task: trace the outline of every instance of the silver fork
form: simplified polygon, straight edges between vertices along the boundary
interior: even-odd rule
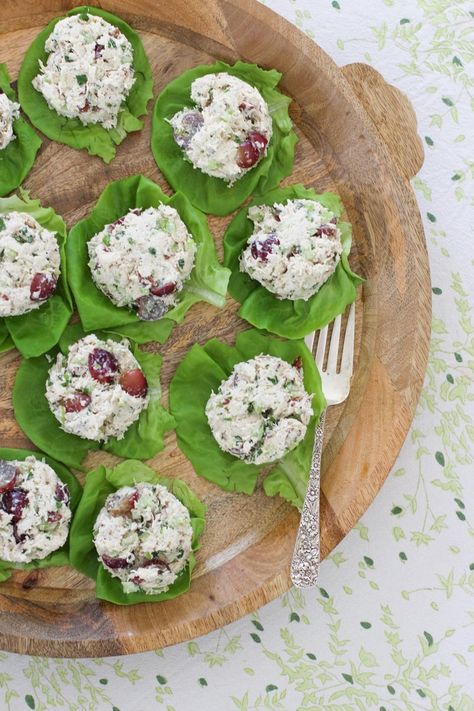
[[[320,477],[322,449],[324,433],[325,411],[322,411],[315,433],[310,473],[291,565],[291,580],[296,587],[303,588],[315,586],[319,577],[320,555]],[[355,302],[350,308],[342,349],[340,370],[337,372],[338,357],[340,348],[341,315],[334,320],[326,366],[324,364],[329,325],[319,331],[315,360],[321,375],[323,393],[326,399],[327,407],[343,402],[348,397],[353,369],[355,330]],[[305,338],[306,344],[312,353],[317,332],[313,332]]]

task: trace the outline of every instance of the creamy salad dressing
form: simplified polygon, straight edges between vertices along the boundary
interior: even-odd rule
[[[33,87],[42,93],[49,106],[61,115],[70,118],[78,118],[83,124],[98,123],[108,130],[117,126],[118,114],[135,81],[133,65],[133,49],[131,43],[119,29],[98,16],[85,13],[63,18],[58,22],[45,43],[45,49],[49,55],[45,64],[40,61],[40,72],[32,81]]]
[[[191,98],[197,108],[185,108],[174,115],[169,122],[173,128],[176,141],[194,167],[211,176],[223,179],[230,186],[252,168],[266,153],[268,144],[272,136],[272,121],[267,104],[258,90],[244,81],[225,72],[206,75],[195,80],[191,86]]]
[[[305,199],[294,199],[282,204],[252,206],[248,211],[248,218],[254,222],[254,230],[240,259],[240,270],[248,274],[280,299],[307,300],[312,297],[335,271],[342,252],[341,233],[337,226],[335,214],[316,201]]]
[[[158,484],[138,483],[132,487],[124,487],[107,497],[94,525],[94,541],[100,562],[111,575],[121,580],[123,589],[126,593],[141,591],[151,595],[166,591],[185,567],[191,551],[193,533],[189,513],[185,506],[163,486]]]
[[[177,298],[192,270],[197,246],[175,208],[164,205],[144,210],[134,209],[113,223],[106,225],[102,231],[92,237],[88,244],[89,266],[94,281],[100,290],[115,304],[120,307],[136,308],[140,318],[151,320],[162,316],[177,303]]]
[[[122,438],[132,423],[136,421],[148,404],[147,382],[138,362],[130,350],[127,339],[117,342],[110,339],[104,341],[91,334],[78,341],[69,347],[68,355],[58,354],[56,361],[49,371],[45,394],[51,410],[63,430],[83,438],[98,441],[106,441],[111,437]]]
[[[304,437],[312,414],[311,396],[305,391],[301,364],[298,360],[292,365],[277,357],[266,355],[260,355],[250,360],[238,363],[234,368],[229,378],[221,383],[217,392],[212,394],[206,406],[206,415],[213,435],[221,449],[249,463],[261,464],[277,461],[298,445]]]
[[[27,563],[37,559],[42,559],[61,547],[67,539],[71,517],[68,489],[49,465],[33,456],[28,456],[24,461],[14,460],[10,461],[0,460],[0,559],[18,563]]]
[[[20,104],[10,100],[4,92],[0,88],[0,151],[4,149],[16,138],[13,129],[13,124],[20,114]]]
[[[29,214],[13,211],[5,214],[0,214],[0,317],[20,315],[38,308],[54,293],[60,272],[60,253],[55,234],[44,228]]]

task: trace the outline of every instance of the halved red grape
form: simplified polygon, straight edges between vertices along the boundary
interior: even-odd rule
[[[52,295],[56,288],[58,279],[55,274],[47,273],[36,273],[33,277],[30,287],[30,299],[33,301],[42,301],[47,299]]]
[[[268,142],[265,136],[256,132],[251,132],[246,139],[238,148],[238,154],[237,165],[242,168],[249,168],[256,164],[256,163],[264,152]]]
[[[154,321],[158,320],[164,316],[168,309],[168,306],[162,298],[151,295],[141,296],[135,303],[139,319],[146,321]]]
[[[96,60],[100,58],[102,55],[102,51],[104,50],[105,46],[101,44],[97,43],[96,42],[94,49],[94,57]]]
[[[237,165],[242,168],[249,168],[256,164],[260,156],[258,149],[248,140],[239,145],[238,150],[238,154]]]
[[[22,512],[28,503],[28,493],[23,489],[17,488],[15,489],[9,490],[3,493],[1,500],[1,506],[5,512],[12,515],[12,523],[14,524],[19,522],[22,516]]]
[[[102,555],[101,558],[104,565],[111,569],[121,569],[129,567],[129,564],[125,558],[115,557],[116,558],[105,555]]]
[[[246,101],[242,101],[238,108],[242,112],[244,112],[252,109],[255,108],[254,105]]]
[[[47,519],[48,523],[55,523],[61,520],[62,516],[62,514],[58,511],[49,511]]]
[[[157,284],[153,284],[150,288],[150,292],[152,295],[162,297],[171,294],[176,290],[177,284],[169,282],[159,286]]]
[[[13,489],[16,481],[17,473],[17,467],[5,460],[0,460],[0,493],[3,493],[12,489]]]
[[[148,388],[146,379],[141,369],[138,368],[122,373],[120,377],[119,383],[123,390],[134,397],[145,397]]]
[[[135,489],[129,496],[114,496],[109,502],[107,506],[107,510],[110,515],[115,517],[118,516],[126,516],[134,507],[139,498],[139,492]]]
[[[252,143],[261,155],[264,151],[268,143],[268,139],[263,135],[257,132],[252,132],[248,135],[248,139]]]
[[[64,408],[67,413],[75,412],[79,412],[86,408],[91,402],[91,397],[87,393],[78,391],[64,401]]]
[[[119,370],[119,364],[117,359],[111,352],[101,348],[96,348],[89,354],[88,361],[88,367],[92,378],[102,383],[112,383],[115,379],[115,375]]]
[[[188,147],[190,142],[193,137],[202,126],[204,122],[201,112],[197,111],[190,111],[184,115],[181,121],[181,125],[178,131],[174,130],[174,139],[179,146],[184,149]]]
[[[79,110],[80,113],[85,113],[89,111],[90,109],[90,105],[87,99],[86,99],[84,104]]]
[[[157,557],[158,558],[154,558],[147,560],[146,560],[138,567],[144,567],[142,568],[151,567],[155,567],[163,569],[168,569],[168,571],[170,567],[167,561],[163,559],[161,559]]]
[[[335,235],[337,229],[334,222],[330,221],[332,222],[327,224],[322,225],[318,228],[316,230],[313,236],[318,237],[326,236],[331,237]]]
[[[256,240],[251,244],[251,253],[254,258],[266,262],[270,253],[272,253],[274,247],[280,244],[279,239],[274,235],[270,234],[266,239],[262,241]]]
[[[67,485],[62,483],[58,483],[55,488],[55,497],[58,501],[63,502],[67,505],[69,502],[70,497],[69,496],[69,491]]]
[[[293,365],[297,370],[301,370],[302,366],[302,360],[301,356],[299,356],[293,361]]]

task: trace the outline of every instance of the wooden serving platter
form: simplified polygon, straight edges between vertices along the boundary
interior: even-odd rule
[[[339,192],[355,230],[351,266],[367,280],[358,294],[356,364],[350,397],[343,405],[331,408],[327,419],[322,482],[322,553],[325,557],[349,531],[377,494],[400,449],[413,417],[426,367],[430,328],[430,279],[422,225],[409,180],[420,169],[424,154],[416,132],[416,119],[407,99],[371,68],[360,63],[339,68],[320,48],[282,18],[252,0],[105,0],[100,6],[126,19],[141,35],[154,72],[155,94],[185,69],[217,58],[232,62],[238,58],[282,71],[282,90],[293,97],[292,113],[300,139],[294,173],[287,181]],[[169,645],[209,632],[261,606],[290,588],[289,567],[298,521],[298,512],[278,498],[267,498],[259,489],[253,497],[226,493],[195,475],[170,434],[165,451],[152,462],[163,474],[183,477],[209,506],[208,522],[191,591],[176,600],[130,607],[115,606],[95,600],[92,582],[67,567],[17,574],[0,586],[0,647],[15,652],[51,656],[102,656],[132,653]],[[69,227],[87,214],[108,181],[141,172],[170,192],[149,151],[150,117],[141,133],[130,135],[118,149],[116,159],[107,167],[98,159],[46,140],[25,187],[64,217]],[[47,22],[77,4],[66,0],[5,0],[0,19],[0,61],[6,62],[15,78],[26,48]],[[164,357],[163,379],[166,390],[175,367],[191,344],[216,336],[231,342],[236,332],[247,327],[236,315],[238,305],[229,298],[226,308],[220,312],[207,305],[197,304],[161,351]],[[0,359],[0,441],[3,446],[29,446],[14,420],[10,392],[20,357],[13,351]],[[229,218],[210,218],[220,256],[223,231]],[[102,453],[88,457],[87,467],[115,459]]]

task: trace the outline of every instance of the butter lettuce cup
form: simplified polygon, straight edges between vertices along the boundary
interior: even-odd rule
[[[197,474],[226,490],[253,494],[259,474],[264,472],[263,489],[269,497],[278,494],[298,508],[302,506],[309,474],[315,427],[325,406],[319,375],[312,356],[303,341],[283,341],[254,329],[237,334],[234,347],[213,338],[203,346],[196,344],[191,348],[177,368],[170,385],[170,409],[175,418],[178,445],[191,462]]]
[[[89,215],[71,229],[67,254],[71,266],[69,281],[84,329],[90,331],[97,329],[111,330],[141,343],[166,340],[175,324],[181,322],[192,305],[202,300],[220,309],[224,305],[230,271],[220,265],[206,218],[181,192],[169,197],[152,181],[140,174],[109,183]]]
[[[122,605],[160,601],[175,598],[189,589],[200,537],[205,525],[206,507],[182,480],[162,476],[141,462],[127,459],[113,468],[99,467],[87,474],[82,501],[71,528],[71,564],[82,573],[96,581],[96,598]]]
[[[141,130],[148,103],[153,94],[153,79],[150,65],[139,35],[125,22],[114,15],[99,8],[83,6],[70,10],[66,16],[53,19],[38,35],[27,50],[18,76],[18,91],[21,105],[33,125],[52,140],[79,150],[84,149],[108,163],[114,158],[117,146],[125,139],[128,133]]]
[[[72,302],[66,276],[66,227],[62,219],[52,208],[43,207],[38,200],[30,199],[28,192],[20,189],[20,194],[0,199],[0,250],[1,258],[0,281],[0,352],[16,347],[25,358],[36,357],[48,351],[57,344],[72,315]]]
[[[15,416],[22,430],[36,446],[70,467],[81,469],[81,463],[88,452],[102,449],[117,456],[144,459],[150,458],[163,449],[165,432],[174,428],[174,419],[161,404],[160,370],[162,359],[158,354],[141,351],[135,343],[116,335],[99,332],[87,335],[78,324],[67,328],[59,343],[59,347],[40,357],[22,361],[18,369],[13,390],[13,405]]]
[[[69,564],[70,542],[70,527],[82,494],[82,487],[72,473],[63,465],[41,452],[21,449],[0,448],[0,581],[6,580],[15,569],[28,570]]]
[[[264,70],[256,65],[238,61],[232,66],[220,61],[210,65],[200,65],[185,72],[169,83],[156,99],[152,120],[151,147],[156,163],[174,190],[182,192],[203,212],[218,215],[227,215],[241,205],[252,193],[260,194],[277,186],[283,178],[292,172],[296,140],[288,110],[291,99],[276,89],[282,75],[276,70]]]
[[[227,228],[224,238],[224,264],[232,270],[228,291],[241,305],[239,315],[252,325],[286,338],[297,339],[323,327],[344,311],[356,299],[356,288],[364,280],[352,271],[348,261],[352,240],[351,224],[339,219],[344,209],[340,198],[332,193],[317,194],[313,189],[298,184],[274,190],[251,201],[249,205],[238,212]]]
[[[11,85],[9,73],[5,64],[0,64],[0,113],[3,117],[0,121],[0,197],[8,194],[20,186],[30,171],[34,163],[36,155],[41,145],[41,140],[32,127],[22,118],[16,94]]]

